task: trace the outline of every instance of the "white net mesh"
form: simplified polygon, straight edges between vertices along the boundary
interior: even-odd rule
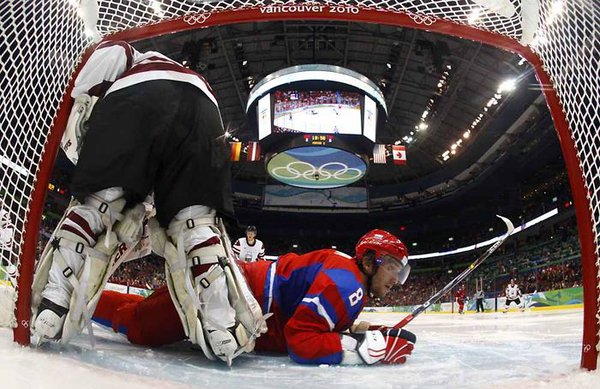
[[[384,14],[407,14],[415,23],[429,25],[435,31],[435,23],[440,19],[489,31],[529,44],[540,57],[562,104],[573,138],[589,195],[593,234],[597,243],[600,218],[600,133],[598,129],[600,106],[600,50],[598,45],[600,22],[597,0],[454,0],[378,0],[287,2],[283,1],[220,1],[208,3],[199,0],[141,1],[117,0],[99,1],[99,18],[94,13],[95,0],[15,1],[0,4],[1,27],[0,34],[0,84],[2,92],[0,155],[0,204],[15,228],[11,246],[2,250],[3,263],[18,264],[22,249],[22,237],[26,227],[26,216],[31,206],[31,196],[41,158],[52,123],[69,80],[86,47],[90,46],[95,27],[100,36],[128,29],[155,24],[182,17],[187,24],[200,26],[218,13],[268,7],[270,11],[290,14],[303,11],[314,11],[321,6],[341,7],[336,13],[356,14],[366,9],[379,10]],[[320,12],[331,12],[324,7]],[[88,20],[87,32],[84,20]]]

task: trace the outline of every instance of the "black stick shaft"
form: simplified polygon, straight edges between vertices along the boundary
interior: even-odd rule
[[[460,283],[466,278],[498,248],[510,236],[514,229],[512,222],[507,218],[497,215],[506,225],[507,231],[504,235],[487,250],[483,255],[478,258],[468,267],[451,281],[447,285],[432,296],[424,303],[418,306],[412,313],[408,315],[392,328],[398,329],[403,327],[428,308],[432,304],[439,300],[446,293]]]

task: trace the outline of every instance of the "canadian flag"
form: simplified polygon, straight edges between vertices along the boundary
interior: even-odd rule
[[[407,161],[406,156],[406,151],[405,146],[399,145],[392,145],[393,162],[397,165],[402,165],[406,164]]]

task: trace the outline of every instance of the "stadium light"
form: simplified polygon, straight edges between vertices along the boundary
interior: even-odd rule
[[[156,15],[160,17],[164,17],[165,15],[163,8],[162,10],[162,5],[160,1],[154,0],[151,3],[151,7],[153,11]]]
[[[422,122],[418,125],[418,129],[421,130],[426,130],[428,128],[428,124],[424,122]]]
[[[553,2],[548,18],[546,20],[546,25],[552,25],[562,12],[563,10],[563,5],[564,5],[562,0],[558,0]]]
[[[3,165],[11,169],[19,174],[23,176],[29,176],[29,172],[26,168],[21,165],[17,164],[13,162],[9,159],[5,157],[0,155],[0,165]]]
[[[409,260],[423,259],[436,257],[440,257],[457,254],[470,251],[491,245],[501,239],[502,235],[500,236],[468,246],[461,247],[453,250],[442,252],[437,252],[413,255],[409,255]],[[558,214],[558,208],[556,208],[531,220],[525,223],[523,223],[510,234],[514,235],[523,231],[526,229],[531,227]]]
[[[499,84],[498,93],[508,92],[512,91],[517,88],[516,87],[516,80],[512,79],[511,79],[503,81],[500,85]]]
[[[479,19],[481,12],[481,8],[476,8],[469,14],[468,19],[468,23],[472,25],[474,25]]]

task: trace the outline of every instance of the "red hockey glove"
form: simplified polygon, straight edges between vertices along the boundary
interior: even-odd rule
[[[359,355],[365,364],[371,365],[380,362],[384,364],[398,364],[406,362],[406,357],[411,354],[417,337],[409,331],[392,329],[384,332],[378,331],[367,331],[355,350]]]
[[[416,336],[412,333],[408,331],[400,329],[401,330],[392,329],[383,333],[386,340],[386,354],[381,362],[384,364],[398,364],[405,363],[407,356],[411,354],[414,347],[414,343],[416,342]]]

